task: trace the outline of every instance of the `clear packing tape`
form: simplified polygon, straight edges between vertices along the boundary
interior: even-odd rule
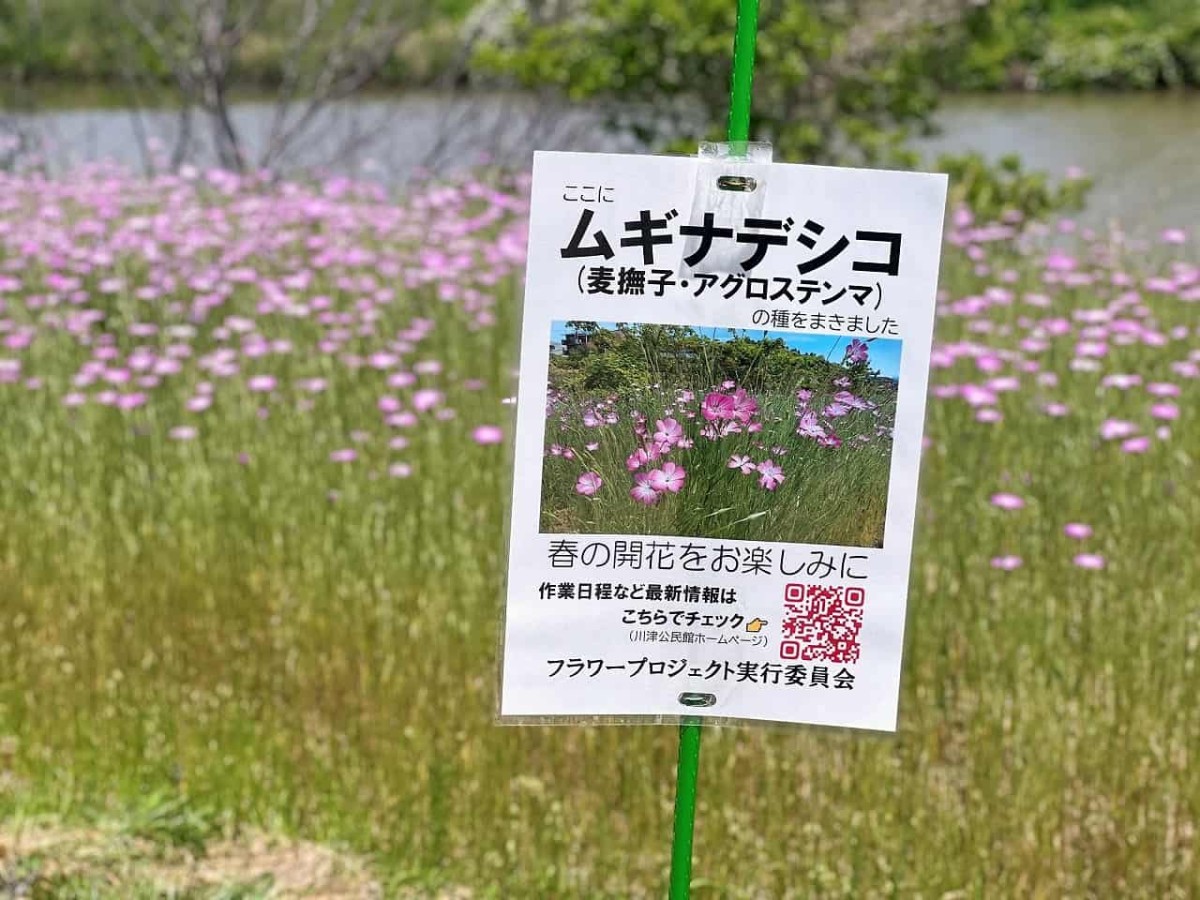
[[[742,228],[746,219],[761,218],[768,189],[773,152],[771,144],[766,142],[702,142],[699,147],[696,177],[688,223],[692,227],[731,229],[730,235]],[[746,249],[731,241],[714,242],[703,260],[704,271],[711,274],[740,272],[740,264]],[[688,235],[684,243],[679,275],[686,276],[694,272],[686,260],[696,252],[702,238]]]

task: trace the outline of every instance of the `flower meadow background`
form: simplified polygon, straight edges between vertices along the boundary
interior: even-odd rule
[[[369,857],[384,896],[651,898],[662,894],[669,841],[676,734],[672,728],[497,728],[494,718],[515,354],[528,182],[494,175],[417,187],[402,196],[340,178],[298,183],[192,170],[148,180],[101,166],[50,181],[35,173],[0,173],[0,812],[6,821],[119,819],[201,848],[207,836],[250,826],[342,846]],[[696,853],[697,897],[1191,897],[1200,891],[1197,859],[1200,609],[1197,393],[1200,389],[1199,281],[1195,237],[1174,228],[1149,241],[1083,231],[1066,220],[1040,225],[978,222],[956,210],[945,251],[897,737],[820,730],[707,729],[702,763]]]
[[[588,342],[552,358],[548,383],[546,439],[541,508],[542,532],[670,535],[882,547],[897,382],[872,367],[869,350],[888,344],[898,364],[900,342],[799,336],[780,332],[732,332],[726,340],[679,326],[577,324],[586,330],[570,333]]]

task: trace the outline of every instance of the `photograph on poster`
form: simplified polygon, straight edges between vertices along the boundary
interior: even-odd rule
[[[829,335],[639,323],[556,321],[551,324],[540,523],[542,533],[659,535],[882,547],[902,341]]]

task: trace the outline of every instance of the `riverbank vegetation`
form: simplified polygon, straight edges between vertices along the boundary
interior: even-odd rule
[[[968,90],[1008,90],[1053,91],[1093,89],[1118,90],[1168,89],[1200,86],[1200,5],[1192,0],[992,0],[966,16],[964,38],[940,76],[942,84]]]
[[[953,0],[912,0],[875,9],[856,1],[839,4],[793,4],[779,19],[834,21],[840,38],[851,37],[851,22],[887,29],[899,19],[926,21],[923,62],[943,90],[1000,90],[1149,89],[1200,86],[1200,8],[1190,0],[989,0],[983,4]],[[168,86],[173,74],[125,15],[128,0],[0,0],[0,78],[19,85],[101,83],[118,88],[128,83],[131,72]],[[560,34],[562,25],[594,19],[621,21],[633,4],[603,0],[548,5],[509,0],[436,0],[423,4],[382,1],[368,3],[371,17],[383,16],[404,21],[385,62],[372,80],[377,87],[422,87],[489,80],[488,72],[474,65],[475,52],[500,36],[532,23],[544,34]],[[294,26],[304,16],[304,0],[278,0],[266,3],[235,55],[238,84],[244,88],[274,88],[286,81]],[[315,4],[333,23],[342,23],[363,5],[356,0],[332,0]],[[704,21],[706,6],[721,7],[723,15],[732,15],[733,4],[690,4]],[[677,3],[654,4],[656,14],[670,21]],[[763,3],[764,32],[769,35],[775,4]],[[727,29],[709,33],[725,49]],[[647,14],[642,23],[652,28],[657,17]],[[718,71],[707,74],[723,84]],[[927,39],[936,32],[936,46]]]

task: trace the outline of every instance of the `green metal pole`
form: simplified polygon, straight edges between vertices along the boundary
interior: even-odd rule
[[[689,900],[698,769],[701,740],[701,725],[698,717],[685,717],[680,726],[680,733],[669,891],[669,900]],[[748,141],[759,0],[737,0],[737,6],[727,139],[731,144]]]
[[[737,14],[734,40],[730,106],[728,124],[728,142],[748,142],[752,87],[758,20],[758,0],[737,0]]]
[[[688,900],[690,892],[694,821],[701,734],[701,727],[698,718],[688,717],[680,724],[680,740],[678,762],[669,896],[670,900]]]

